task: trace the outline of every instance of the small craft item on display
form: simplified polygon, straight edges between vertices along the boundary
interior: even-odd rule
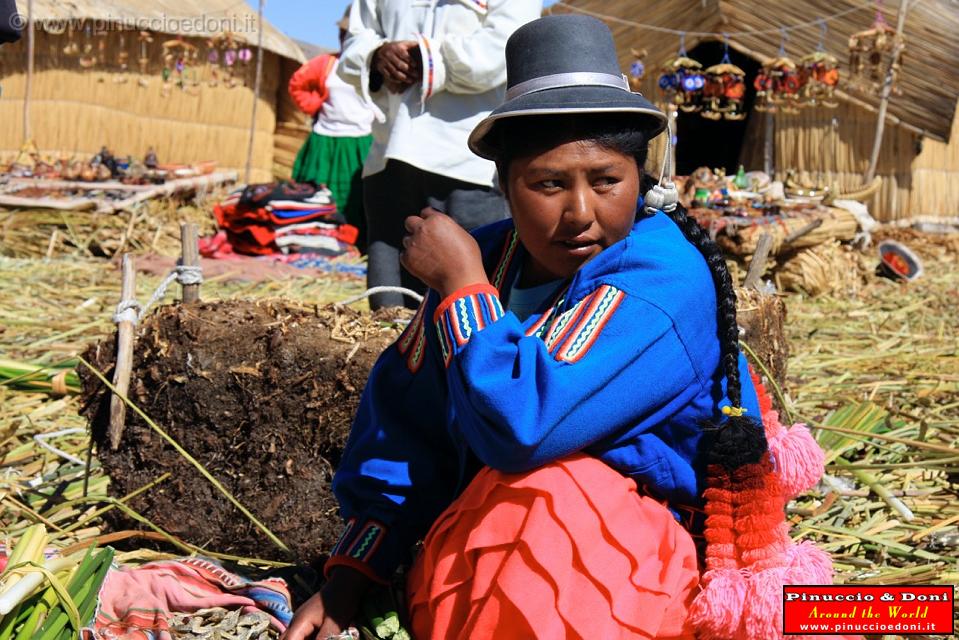
[[[94,53],[94,45],[92,41],[93,37],[93,27],[89,22],[84,25],[84,41],[79,59],[80,66],[84,68],[93,68],[97,63],[97,57]]]
[[[207,54],[208,79],[207,81],[209,87],[216,87],[219,83],[219,65],[220,55],[218,50],[212,47]]]
[[[893,85],[892,89],[898,96],[902,92],[895,85],[902,62],[902,53],[905,46],[905,39],[886,23],[881,11],[877,9],[876,19],[870,28],[850,36],[848,45],[850,74],[850,85],[864,92],[878,94],[884,84],[887,70],[891,70]]]
[[[149,82],[147,77],[147,73],[150,61],[149,52],[149,46],[154,41],[151,33],[147,31],[140,31],[138,34],[138,43],[139,49],[138,64],[140,76],[138,79],[139,86],[144,87],[148,86]]]
[[[634,61],[630,65],[628,80],[631,91],[639,93],[642,81],[645,76],[646,68],[644,60],[647,54],[647,49],[638,50],[634,48],[630,50]]]
[[[181,91],[197,84],[195,76],[194,66],[198,58],[198,47],[180,38],[175,38],[162,43],[164,66],[162,72],[162,76],[164,83],[162,93],[167,96],[173,85],[177,86]]]
[[[119,37],[119,48],[116,61],[117,67],[117,71],[113,77],[114,84],[125,84],[128,82],[129,60],[129,53],[127,50],[126,35],[121,33]]]
[[[784,56],[780,56],[763,64],[754,81],[754,87],[756,91],[756,99],[755,108],[760,111],[778,111],[784,113],[798,113],[797,107],[803,92],[805,79],[800,68],[790,59]]]
[[[246,66],[252,58],[252,53],[248,48],[239,46],[236,36],[230,32],[223,32],[213,37],[208,40],[209,51],[207,57],[208,66],[210,70],[209,86],[213,87],[221,83],[228,88],[238,87],[239,81],[236,77],[236,71],[237,61]]]
[[[746,92],[745,79],[745,72],[739,67],[729,62],[728,58],[723,62],[705,69],[705,86],[703,90],[703,102],[700,115],[705,118],[713,120],[725,119],[730,120],[743,120],[747,115],[743,110],[743,101]]]
[[[79,55],[80,51],[79,45],[75,39],[75,32],[71,22],[69,22],[67,28],[67,42],[62,51],[64,55],[73,57]]]
[[[834,94],[840,79],[838,60],[833,56],[823,51],[817,51],[800,58],[800,73],[804,81],[801,94],[801,106],[821,106],[829,108],[835,108],[839,106]]]
[[[658,81],[658,85],[666,100],[685,112],[698,112],[702,106],[702,95],[705,84],[705,77],[700,63],[684,55],[680,55],[666,63]]]

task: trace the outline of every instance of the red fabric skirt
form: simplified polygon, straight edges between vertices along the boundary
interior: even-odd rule
[[[694,638],[686,623],[687,608],[698,586],[699,574],[693,540],[662,503],[637,493],[636,484],[596,459],[578,454],[526,473],[509,475],[485,467],[455,502],[434,523],[408,578],[412,632],[417,639],[449,640],[463,638],[529,639],[584,638]]]

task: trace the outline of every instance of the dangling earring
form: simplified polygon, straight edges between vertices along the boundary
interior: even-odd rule
[[[651,188],[644,196],[644,211],[651,216],[661,210],[668,213],[674,212],[679,201],[678,189],[672,180],[672,169],[670,163],[672,140],[672,126],[667,122],[665,151],[661,169],[661,174],[658,183]]]

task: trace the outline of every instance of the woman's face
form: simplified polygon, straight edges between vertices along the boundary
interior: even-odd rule
[[[570,278],[587,262],[607,247],[626,237],[633,225],[640,186],[639,169],[634,158],[587,141],[575,141],[562,144],[544,152],[511,161],[504,190],[510,203],[513,220],[520,239],[530,255],[530,261],[524,268],[524,285],[530,286],[558,279]]]

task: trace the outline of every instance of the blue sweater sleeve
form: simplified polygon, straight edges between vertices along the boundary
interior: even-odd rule
[[[436,295],[430,293],[405,331],[379,358],[368,378],[343,456],[332,484],[346,525],[326,567],[327,571],[338,564],[350,566],[381,582],[388,581],[397,566],[409,560],[411,546],[424,536],[432,522],[452,500],[458,477],[459,459],[446,428],[446,395],[443,363],[429,346],[427,314],[436,304]]]
[[[611,286],[601,285],[577,304],[541,327],[525,328],[512,313],[503,311],[494,287],[474,287],[449,296],[433,314],[446,366],[450,397],[463,438],[484,464],[508,472],[525,471],[579,450],[625,427],[654,426],[679,409],[699,392],[703,385],[670,318],[654,305]]]

